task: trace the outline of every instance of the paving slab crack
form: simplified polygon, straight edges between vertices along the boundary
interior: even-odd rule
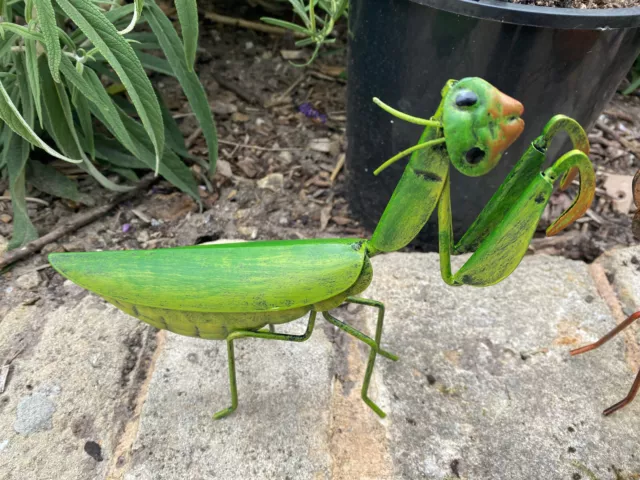
[[[139,381],[138,387],[133,390],[129,399],[129,407],[132,414],[121,429],[118,437],[106,476],[106,480],[121,480],[128,471],[130,466],[133,446],[138,433],[143,408],[149,392],[149,388],[158,359],[164,348],[166,341],[166,332],[162,330],[148,329],[145,341],[140,351],[136,365],[132,372]],[[155,345],[150,346],[151,342]]]
[[[369,353],[368,348],[360,348],[359,342],[354,340],[342,331],[325,333],[333,340],[335,355],[335,374],[333,379],[329,429],[329,450],[331,457],[331,480],[366,479],[380,480],[393,478],[393,467],[386,425],[389,419],[383,421],[361,400],[361,388],[365,370],[365,366]],[[360,329],[366,324],[343,310],[340,314],[348,324]],[[375,371],[369,389],[369,393],[375,402],[377,395]],[[334,334],[339,336],[344,338],[334,338]],[[377,361],[383,360],[380,356]]]

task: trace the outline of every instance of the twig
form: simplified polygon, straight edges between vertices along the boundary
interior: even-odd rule
[[[298,85],[304,81],[306,77],[306,73],[304,73],[296,80],[281,94],[275,99],[278,100],[282,98],[283,98],[293,91]]]
[[[237,148],[247,148],[254,149],[260,151],[269,151],[273,152],[290,151],[298,151],[305,150],[302,148],[273,148],[261,147],[253,145],[247,144],[242,144],[234,142],[223,140],[218,140],[218,143],[226,145],[233,146]]]
[[[339,158],[334,169],[333,170],[330,176],[330,182],[333,184],[339,173],[345,164],[346,156],[343,152]]]
[[[345,79],[337,77],[333,77],[331,76],[315,70],[310,70],[309,73],[312,76],[319,79],[329,81],[335,82],[343,84],[347,83]]]
[[[306,38],[306,35],[300,32],[291,32],[285,29],[257,22],[249,21],[242,19],[221,15],[214,12],[203,12],[204,17],[214,22],[253,30],[271,34],[284,35],[292,33],[297,38]]]
[[[71,220],[56,228],[47,234],[27,244],[19,249],[9,252],[0,259],[0,271],[18,261],[24,259],[37,252],[46,245],[57,240],[62,237],[77,230],[101,217],[123,202],[132,199],[141,192],[146,190],[162,178],[149,175],[142,179],[135,189],[120,195],[110,202],[104,205],[90,209],[90,210],[74,216]]]
[[[221,87],[234,93],[240,98],[250,104],[257,105],[262,105],[262,100],[252,93],[245,90],[235,83],[226,80],[217,73],[212,73],[212,76],[214,79]]]
[[[2,366],[0,369],[0,394],[4,392],[6,384],[9,374],[11,367],[10,363],[6,365]]]
[[[197,139],[202,133],[202,131],[203,131],[201,127],[198,127],[187,139],[185,143],[186,148],[189,149],[191,148]]]
[[[606,147],[610,147],[614,146],[613,142],[601,136],[590,135],[589,134],[588,139],[591,144],[596,143],[602,145]]]
[[[602,121],[597,121],[596,124],[597,127],[611,136],[638,158],[640,159],[640,152],[636,148],[630,141],[623,137],[617,132],[612,128],[606,125]]]
[[[49,202],[46,201],[38,198],[30,197],[25,197],[25,201],[40,204],[46,206],[50,206]],[[0,200],[6,201],[10,201],[12,197],[8,196],[0,196]]]
[[[634,118],[630,115],[623,112],[609,110],[605,110],[603,113],[608,116],[614,117],[628,122],[633,124],[634,122]]]

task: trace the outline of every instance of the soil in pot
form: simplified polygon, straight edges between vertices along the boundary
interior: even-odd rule
[[[508,0],[509,3],[550,7],[566,8],[587,9],[625,8],[636,7],[640,6],[640,0]]]

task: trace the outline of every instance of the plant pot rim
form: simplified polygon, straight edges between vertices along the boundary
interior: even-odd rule
[[[488,20],[519,25],[559,29],[602,30],[640,27],[640,7],[599,9],[579,9],[547,7],[509,3],[505,1],[493,0],[409,0],[415,3],[453,13]]]

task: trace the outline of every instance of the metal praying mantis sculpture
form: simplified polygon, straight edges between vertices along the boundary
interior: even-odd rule
[[[100,296],[128,314],[158,328],[188,336],[227,341],[231,405],[213,416],[220,419],[234,411],[238,404],[233,342],[245,337],[301,342],[310,338],[318,312],[328,321],[371,347],[360,396],[382,418],[386,414],[368,397],[368,388],[377,354],[396,361],[397,357],[380,347],[385,308],[381,302],[357,297],[371,283],[373,272],[370,258],[378,254],[399,250],[411,242],[437,208],[441,269],[446,284],[483,286],[495,284],[508,276],[522,260],[558,177],[563,174],[565,186],[580,172],[580,192],[573,205],[554,222],[547,234],[557,233],[584,213],[593,199],[595,176],[589,160],[587,135],[576,122],[564,116],[555,116],[532,144],[472,226],[457,245],[453,244],[451,221],[449,163],[466,175],[477,176],[487,173],[496,165],[502,153],[523,131],[522,105],[478,77],[448,82],[442,92],[442,101],[434,116],[428,120],[402,114],[376,100],[385,110],[400,118],[426,127],[417,145],[391,159],[381,168],[411,153],[411,159],[371,239],[335,239],[268,241],[137,251],[114,251],[52,254],[48,257],[53,267],[65,277]],[[334,317],[329,311],[344,303],[364,304],[379,310],[374,339]],[[558,130],[565,129],[577,148],[566,154],[541,174],[547,145]],[[302,336],[275,332],[272,326],[293,321],[309,313],[308,327]],[[476,251],[458,272],[452,274],[450,254]]]
[[[575,349],[570,352],[572,356],[588,352],[603,345],[632,324],[640,318],[640,310],[631,315],[600,339],[592,344]],[[635,238],[640,240],[640,170],[638,170],[634,177],[632,185],[632,193],[637,210],[632,223],[632,229]],[[603,411],[603,415],[607,416],[622,408],[633,401],[640,389],[640,372],[638,372],[630,390],[625,398]]]

